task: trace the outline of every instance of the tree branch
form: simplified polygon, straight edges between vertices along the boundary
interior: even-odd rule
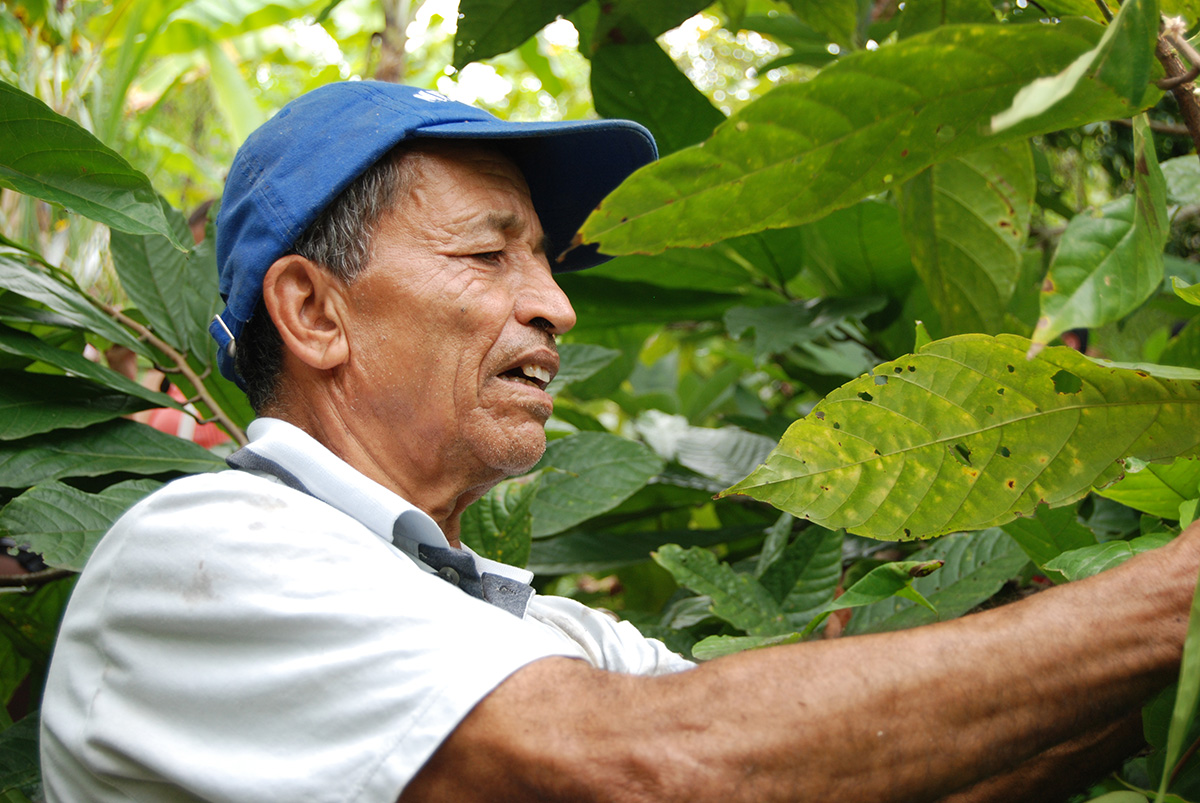
[[[144,340],[167,355],[175,364],[175,369],[186,377],[196,390],[197,398],[212,410],[214,417],[240,446],[244,446],[249,442],[243,431],[228,416],[204,386],[202,378],[189,366],[185,357],[143,325],[125,315],[112,305],[100,303],[105,312],[121,323],[133,330]]]
[[[0,588],[10,588],[31,587],[44,585],[55,580],[70,576],[75,573],[69,570],[57,568],[49,568],[39,571],[25,574],[0,576]]]
[[[1164,68],[1168,81],[1172,79],[1183,79],[1167,87],[1175,97],[1187,129],[1200,155],[1200,108],[1193,93],[1194,85],[1189,75],[1189,70],[1184,67],[1173,45],[1181,38],[1164,33],[1157,39],[1155,55]]]

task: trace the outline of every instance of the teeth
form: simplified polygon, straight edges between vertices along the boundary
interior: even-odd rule
[[[539,381],[543,383],[549,383],[552,377],[549,371],[539,366],[530,364],[521,365],[520,369],[525,376]]]

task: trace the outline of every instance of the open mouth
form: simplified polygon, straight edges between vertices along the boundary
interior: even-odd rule
[[[552,374],[547,369],[531,364],[524,364],[498,374],[503,379],[527,384],[544,391],[552,378]]]

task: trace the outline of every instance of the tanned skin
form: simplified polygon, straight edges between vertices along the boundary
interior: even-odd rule
[[[676,675],[648,678],[602,672],[572,658],[546,658],[520,669],[494,690],[460,723],[402,795],[400,801],[663,801],[831,802],[1055,800],[1126,753],[1137,744],[1136,711],[1143,701],[1176,678],[1200,556],[1200,526],[1173,542],[1092,579],[1065,585],[1000,608],[910,631],[782,646],[729,656]],[[285,343],[283,404],[268,412],[300,426],[353,466],[432,515],[455,546],[462,509],[505,476],[525,470],[541,456],[552,400],[537,383],[513,380],[514,368],[528,364],[553,375],[558,365],[553,338],[574,325],[574,311],[552,278],[541,228],[519,170],[501,155],[471,144],[422,145],[411,156],[415,178],[400,209],[380,224],[366,271],[347,286],[300,256],[283,257],[266,274],[263,299]]]

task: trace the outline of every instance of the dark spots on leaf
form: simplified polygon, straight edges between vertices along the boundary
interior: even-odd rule
[[[1050,278],[1046,278],[1042,286],[1042,292],[1047,293],[1053,293],[1055,289],[1055,284]]]
[[[1143,155],[1136,159],[1135,166],[1135,170],[1138,174],[1145,175],[1149,175],[1148,165],[1145,156]]]
[[[873,451],[876,456],[881,456],[881,452],[877,449],[874,449]]]
[[[905,527],[903,531],[906,538],[910,538],[912,534],[910,529]]]
[[[1039,458],[1038,462],[1044,464],[1048,462],[1048,458],[1045,456],[1043,456]],[[1044,504],[1044,499],[1043,502]]]
[[[900,374],[903,372],[903,368],[899,366],[897,366],[893,369],[895,374]],[[1196,384],[1200,387],[1200,382],[1198,382],[1194,384]]]
[[[1144,378],[1148,378],[1150,375],[1146,372],[1139,370],[1135,371],[1135,372],[1139,377]]]
[[[836,422],[835,421],[832,425],[835,430],[840,430],[840,423]]]
[[[819,420],[823,420],[825,419],[825,415],[824,411],[816,411],[815,413],[815,417]]]
[[[1006,367],[1008,372],[1010,373],[1014,373],[1015,372],[1015,368],[1013,365],[1009,364]]]
[[[622,217],[620,222],[623,224],[628,222],[628,217]]]
[[[874,383],[877,385],[886,385],[889,378],[885,375],[878,375],[874,377]]]
[[[907,157],[909,152],[908,149],[904,149],[900,152],[901,157]]]
[[[1007,447],[1001,446],[999,450],[1000,455],[1007,458],[1011,456],[1011,452]]]
[[[857,394],[859,398],[864,401],[869,402],[873,401],[872,395],[864,391]]]
[[[1000,395],[1004,395],[1005,393],[1005,388],[1002,387],[997,389],[997,393]]]
[[[1015,489],[1015,479],[1009,479],[1006,483],[1007,487],[1010,489]]]
[[[829,491],[831,487],[822,485],[818,487],[823,491]]]
[[[915,365],[910,365],[906,367],[909,372],[913,372],[917,371]]]
[[[1056,392],[1060,394],[1074,394],[1080,392],[1082,388],[1082,380],[1075,374],[1063,369],[1054,374],[1052,378]]]
[[[972,466],[970,458],[971,454],[971,450],[963,444],[957,444],[953,447],[957,460],[965,466]]]
[[[994,414],[994,407],[991,405],[986,405],[985,407],[985,411],[990,415]]]

